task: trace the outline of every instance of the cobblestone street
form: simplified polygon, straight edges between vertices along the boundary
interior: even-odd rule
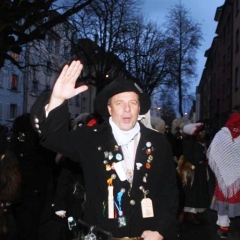
[[[216,224],[217,216],[215,211],[209,210],[204,211],[206,212],[197,215],[197,217],[200,223],[199,225],[193,225],[187,222],[185,222],[180,226],[179,233],[179,240],[220,240],[221,238],[217,236],[216,232],[217,232],[218,227]],[[228,237],[227,240],[240,240],[240,218],[234,218],[236,219],[231,219],[230,232]]]

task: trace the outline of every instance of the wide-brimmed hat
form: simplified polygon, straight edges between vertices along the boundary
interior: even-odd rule
[[[140,114],[144,114],[147,113],[150,108],[151,104],[151,100],[148,94],[146,94],[136,82],[136,81],[130,79],[118,78],[103,88],[97,95],[94,101],[94,108],[96,112],[103,116],[105,116],[109,115],[109,113],[107,107],[108,102],[110,98],[117,94],[124,92],[134,92],[138,94],[140,103]]]

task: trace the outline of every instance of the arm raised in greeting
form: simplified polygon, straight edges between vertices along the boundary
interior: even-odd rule
[[[80,74],[82,70],[83,66],[79,60],[75,61],[76,60],[72,61],[70,65],[65,65],[55,83],[53,89],[51,96],[50,101],[46,110],[49,112],[60,105],[67,99],[69,99],[73,97],[82,92],[86,91],[88,87],[85,85],[75,88],[75,85],[76,81]]]

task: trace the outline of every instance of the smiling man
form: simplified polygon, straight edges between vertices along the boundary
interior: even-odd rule
[[[96,97],[94,103],[95,111],[106,119],[104,123],[91,127],[85,126],[69,132],[68,125],[68,105],[66,100],[86,90],[88,86],[75,87],[75,83],[82,69],[81,61],[75,61],[64,67],[53,88],[50,98],[43,95],[36,102],[31,110],[32,121],[41,139],[43,146],[62,154],[81,164],[85,180],[86,196],[84,219],[88,224],[93,225],[112,233],[114,240],[130,239],[135,240],[177,240],[177,223],[176,216],[178,201],[175,170],[171,148],[165,136],[146,127],[137,121],[139,114],[146,114],[150,108],[151,102],[150,98],[139,86],[135,81],[121,78],[113,81],[102,90]]]

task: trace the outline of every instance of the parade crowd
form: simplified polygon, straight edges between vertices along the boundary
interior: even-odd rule
[[[193,225],[201,225],[198,215],[209,209],[216,212],[218,228],[216,234],[220,239],[227,239],[230,232],[231,220],[240,216],[240,109],[233,109],[222,129],[215,129],[214,124],[201,120],[194,124],[184,117],[178,117],[170,124],[165,124],[163,119],[152,116],[150,112],[151,101],[148,95],[144,93],[136,80],[128,79],[116,79],[97,94],[94,104],[95,112],[79,114],[75,119],[69,119],[67,99],[87,90],[87,86],[75,87],[75,83],[83,67],[80,61],[73,61],[70,65],[66,65],[57,79],[52,91],[45,92],[36,101],[30,112],[15,119],[10,134],[4,126],[0,126],[0,240],[53,240],[94,239],[175,240],[180,239],[181,226],[186,223]],[[73,230],[69,223],[70,216],[76,221],[78,231]],[[209,190],[209,181],[214,182],[214,190]]]

